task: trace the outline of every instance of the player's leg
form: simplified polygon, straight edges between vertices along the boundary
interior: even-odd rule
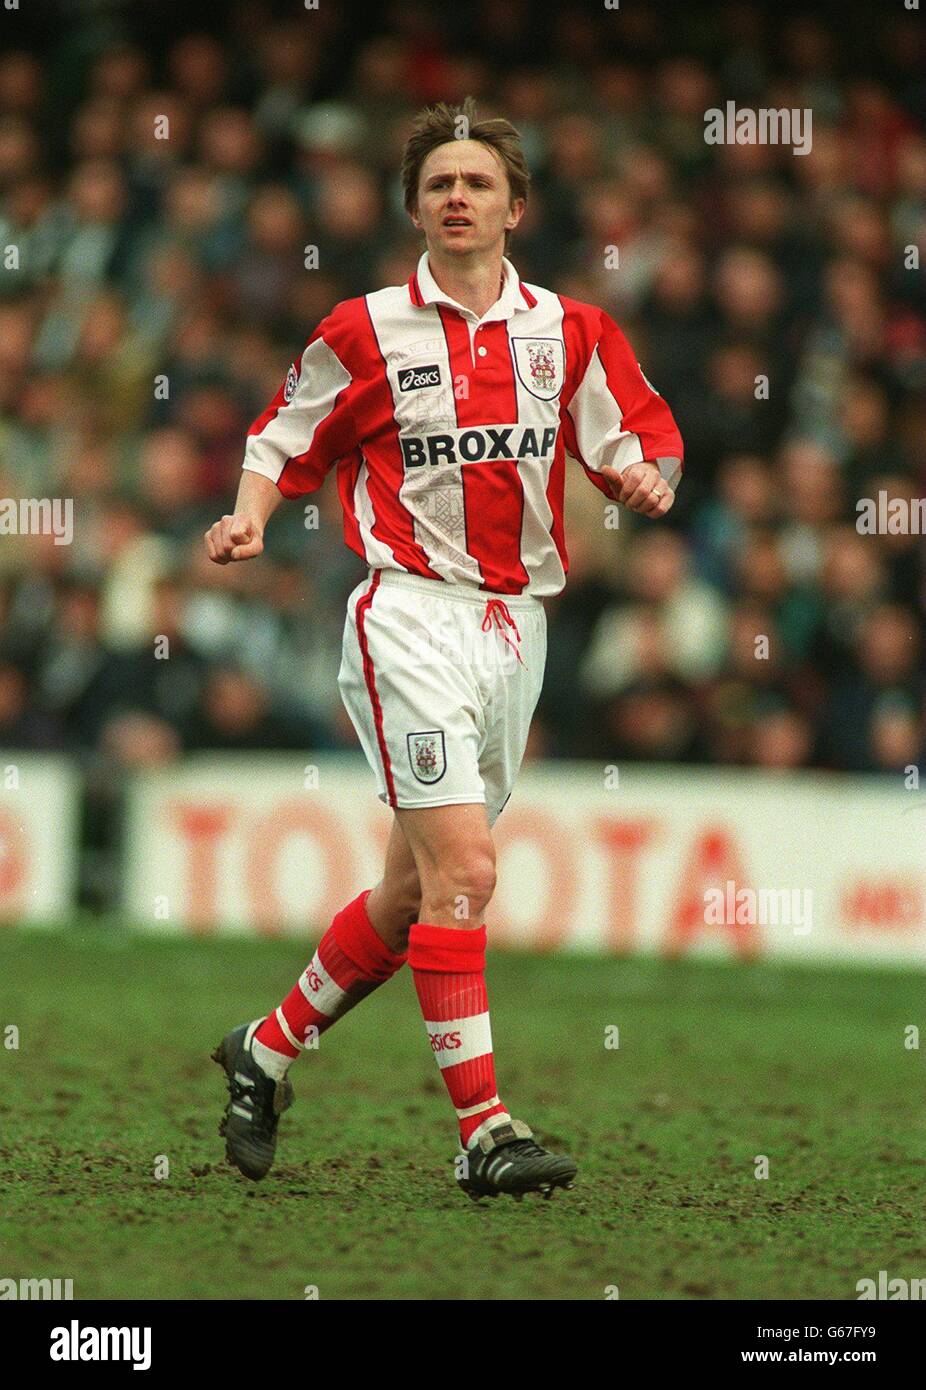
[[[410,929],[409,958],[431,1045],[456,1110],[463,1147],[493,1117],[510,1117],[497,1092],[484,970],[486,938],[484,914],[495,887],[495,855],[484,804],[476,803],[397,811],[397,816],[415,859],[421,887],[420,916]]]
[[[421,920],[455,929],[472,930],[478,928],[495,888],[495,852],[485,806],[482,802],[433,807],[398,809],[395,820],[403,833],[419,887]]]
[[[458,1160],[459,1185],[473,1198],[537,1190],[549,1195],[555,1186],[570,1186],[577,1170],[571,1159],[551,1154],[535,1143],[528,1125],[511,1117],[497,1090],[485,974],[486,929],[483,918],[495,888],[495,856],[486,807],[481,803],[398,811],[398,816],[415,858],[421,887],[421,918],[410,928],[408,956],[432,1051],[440,1068],[457,1116],[463,1153]]]
[[[553,1155],[534,1142],[530,1128],[520,1120],[512,1120],[497,1091],[485,979],[485,913],[495,888],[495,853],[490,829],[510,794],[522,757],[542,680],[545,651],[545,617],[541,605],[524,605],[519,615],[524,656],[512,661],[508,645],[486,643],[480,655],[479,688],[484,705],[471,784],[481,789],[480,803],[397,812],[416,860],[421,888],[421,919],[409,931],[409,960],[432,1047],[457,1112],[464,1153],[457,1158],[459,1186],[472,1198],[538,1190],[549,1196],[555,1186],[571,1186],[577,1167],[570,1157]],[[483,628],[482,610],[465,609],[456,619],[461,626],[469,625],[470,651],[481,651],[472,641]]]
[[[337,914],[320,942],[314,958],[282,1003],[266,1017],[232,1030],[212,1054],[226,1072],[231,1097],[219,1131],[226,1136],[226,1156],[251,1178],[264,1177],[274,1157],[278,1116],[292,1102],[292,1089],[287,1077],[288,1068],[303,1049],[349,1010],[391,976],[404,963],[406,927],[417,914],[417,880],[405,837],[394,823],[382,882],[373,889],[364,891]],[[368,747],[374,736],[365,680],[366,656],[359,650],[356,605],[371,585],[359,584],[349,600],[339,681],[350,714]]]
[[[264,1177],[273,1163],[279,1115],[292,1104],[293,1094],[287,1071],[295,1057],[348,1011],[395,973],[407,957],[390,951],[369,922],[363,907],[368,890],[335,916],[312,961],[290,993],[272,1014],[232,1030],[212,1055],[224,1069],[231,1095],[219,1131],[226,1139],[226,1158],[248,1177],[256,1180]]]
[[[407,951],[409,927],[419,918],[421,891],[416,863],[405,834],[397,818],[395,817],[388,842],[382,879],[371,891],[366,902],[367,915],[376,932],[393,952],[402,953]]]
[[[225,1135],[227,1158],[247,1176],[257,1180],[268,1172],[274,1157],[278,1117],[292,1102],[292,1089],[286,1074],[291,1063],[305,1047],[394,974],[405,961],[408,927],[418,917],[419,885],[414,859],[398,822],[394,822],[387,850],[383,876],[375,888],[363,892],[336,915],[306,970],[280,1005],[263,1020],[235,1028],[213,1054],[228,1075],[231,1097],[219,1132]]]
[[[256,1029],[251,1047],[255,1060],[269,1075],[282,1079],[294,1059],[337,1021],[394,974],[406,958],[408,927],[417,917],[419,894],[417,871],[404,833],[394,820],[387,848],[383,877],[375,887],[362,892],[335,915],[314,956],[286,998]]]

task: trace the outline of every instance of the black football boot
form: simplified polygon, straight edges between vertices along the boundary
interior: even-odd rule
[[[547,1200],[556,1187],[572,1188],[578,1167],[571,1157],[554,1155],[536,1143],[529,1127],[520,1120],[504,1120],[482,1136],[473,1148],[458,1156],[458,1185],[473,1200],[507,1194],[520,1201],[525,1192],[540,1191]]]
[[[251,1039],[264,1019],[258,1019],[249,1024],[239,1025],[228,1034],[210,1056],[225,1070],[230,1096],[218,1131],[226,1139],[226,1159],[248,1178],[257,1181],[265,1177],[273,1162],[276,1146],[276,1135],[279,1117],[293,1102],[293,1089],[289,1080],[276,1081],[258,1066],[251,1053]]]

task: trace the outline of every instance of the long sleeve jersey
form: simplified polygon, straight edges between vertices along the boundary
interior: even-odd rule
[[[373,568],[391,568],[495,593],[552,596],[562,589],[569,569],[563,519],[565,468],[579,465],[604,494],[612,495],[600,468],[651,461],[673,488],[681,473],[684,446],[666,402],[646,380],[622,331],[601,309],[520,281],[510,261],[504,259],[502,295],[481,318],[445,295],[433,279],[425,252],[410,282],[342,302],[319,325],[268,407],[249,429],[243,466],[267,476],[288,499],[312,494],[335,467],[347,545]]]

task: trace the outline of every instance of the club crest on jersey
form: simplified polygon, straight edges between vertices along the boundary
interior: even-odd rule
[[[284,385],[283,396],[284,402],[288,404],[292,400],[297,388],[298,378],[295,366],[291,365],[288,371]]]
[[[533,395],[544,400],[552,400],[559,395],[563,387],[565,370],[565,354],[564,343],[558,339],[533,339],[512,337],[512,343],[516,370],[523,385]]]
[[[441,730],[408,733],[407,737],[409,757],[411,768],[417,780],[426,784],[435,783],[441,779],[446,769],[444,734]]]

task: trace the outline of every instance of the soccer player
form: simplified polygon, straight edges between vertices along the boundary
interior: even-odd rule
[[[228,1160],[250,1179],[263,1179],[273,1161],[279,1115],[293,1102],[288,1068],[305,1047],[408,962],[435,1057],[455,1109],[464,1161],[457,1161],[457,1181],[471,1198],[571,1187],[577,1164],[540,1146],[523,1120],[513,1118],[496,1082],[485,977],[486,911],[496,885],[492,827],[512,791],[542,683],[546,648],[544,599],[562,590],[568,566],[563,523],[565,469],[580,466],[603,493],[647,517],[660,518],[671,508],[682,459],[682,442],[669,408],[644,377],[622,332],[602,310],[521,281],[504,252],[526,206],[529,176],[517,132],[506,120],[479,120],[471,98],[458,107],[438,104],[416,118],[401,169],[406,209],[427,247],[410,282],[340,303],[319,325],[270,404],[249,430],[235,510],[206,532],[207,553],[219,565],[260,555],[266,522],[281,499],[310,495],[335,467],[347,543],[370,568],[349,599],[338,685],[384,800],[395,813],[381,880],[337,912],[312,961],[279,1008],[230,1032],[212,1054],[226,1072],[230,1095],[222,1125]]]

